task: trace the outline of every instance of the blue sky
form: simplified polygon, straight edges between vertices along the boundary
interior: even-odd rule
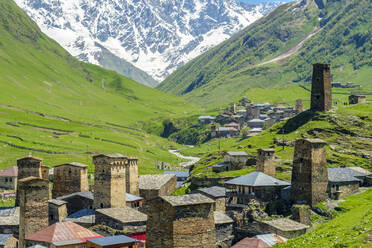
[[[294,0],[240,0],[238,1],[244,2],[258,4],[256,3],[269,2],[276,2],[274,1],[289,2]]]

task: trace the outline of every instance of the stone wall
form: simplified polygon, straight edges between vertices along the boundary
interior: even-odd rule
[[[274,153],[275,155],[275,150],[271,149],[259,149],[258,152],[256,167],[257,165],[257,171],[263,172],[264,173],[270,176],[275,177],[276,175],[276,171],[275,158]]]
[[[126,192],[135,195],[139,196],[139,187],[138,168],[138,159],[136,158],[129,158],[125,168],[126,168]]]
[[[234,239],[233,230],[233,224],[231,223],[227,223],[223,224],[217,224],[215,225],[216,233],[216,246],[219,247],[223,248],[227,247],[231,247],[233,239]]]
[[[40,178],[42,175],[41,169],[42,163],[42,159],[41,159],[34,157],[31,156],[27,157],[21,158],[17,160],[18,174],[17,181],[29,177],[36,177]],[[16,206],[19,206],[19,185],[17,185],[16,202]]]
[[[336,182],[338,183],[333,182],[329,182],[328,187],[328,194],[331,199],[337,199],[342,198],[355,193],[358,192],[359,188],[359,182],[357,181],[353,182]]]
[[[311,97],[311,111],[329,111],[332,107],[332,90],[331,79],[330,64],[314,64],[313,67],[312,88]]]
[[[60,222],[68,216],[67,205],[67,203],[56,204],[53,202],[49,201],[49,205],[48,203],[49,209],[49,225],[51,225],[55,223]]]
[[[19,180],[19,193],[20,213],[19,236],[19,247],[22,248],[26,247],[25,241],[25,237],[43,229],[48,226],[48,210],[49,188],[49,181],[34,177],[30,177],[23,179]]]
[[[77,192],[85,192],[89,191],[87,167],[82,167],[66,164],[67,165],[62,165],[54,167],[53,189],[52,190],[52,198],[56,199],[55,198]]]
[[[311,224],[310,215],[310,206],[306,205],[293,205],[291,210],[292,212],[292,219],[298,222],[306,225],[310,225]]]
[[[146,221],[138,221],[128,222],[124,223],[117,219],[106,215],[97,211],[96,210],[95,217],[95,222],[97,226],[97,224],[106,226],[114,229],[117,230],[123,231],[128,234],[135,233],[145,232],[146,230]]]
[[[219,198],[215,199],[215,209],[213,210],[218,211],[225,211],[226,209],[226,198],[224,197]]]
[[[73,195],[71,196],[62,198],[64,199],[62,200],[67,202],[67,207],[68,215],[70,215],[80,210],[85,209],[92,209],[93,207],[93,199],[88,198],[77,195]]]
[[[325,142],[321,140],[314,140],[306,139],[304,140],[297,140],[295,144],[292,175],[291,200],[295,203],[306,204],[312,206],[314,206],[320,202],[328,198],[327,197],[328,173],[326,157]]]
[[[145,201],[154,199],[160,196],[164,196],[171,195],[175,190],[177,186],[177,177],[174,175],[152,175],[155,177],[152,179],[150,175],[149,181],[150,180],[162,180],[163,181],[159,183],[159,182],[154,185],[154,187],[149,186],[143,187],[139,189],[139,194],[143,199],[144,197],[144,203]]]

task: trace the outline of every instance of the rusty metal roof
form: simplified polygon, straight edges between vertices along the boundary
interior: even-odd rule
[[[29,240],[49,243],[70,241],[81,240],[84,244],[86,239],[98,237],[102,237],[102,236],[83,227],[72,222],[60,222],[52,225],[33,234],[26,237],[27,240]]]
[[[15,177],[17,177],[18,173],[18,167],[16,166],[12,166],[14,167],[11,167],[5,170],[0,171],[0,176]]]

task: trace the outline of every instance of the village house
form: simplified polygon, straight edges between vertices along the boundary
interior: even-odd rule
[[[227,193],[228,200],[227,201],[227,206],[233,206],[246,205],[252,199],[257,199],[263,202],[266,202],[282,198],[281,197],[281,190],[286,187],[290,185],[290,183],[275,178],[265,174],[261,172],[256,171],[245,175],[225,182],[226,187],[228,188]]]
[[[246,164],[247,160],[249,159],[249,155],[244,151],[228,151],[224,157],[224,160],[225,164],[228,164],[228,170],[239,170],[243,168]]]
[[[152,199],[156,198],[160,196],[164,196],[172,194],[176,188],[177,184],[177,177],[173,174],[167,174],[165,175],[143,175],[139,177],[139,184],[140,196],[143,197],[144,201],[145,202]]]
[[[17,186],[18,167],[16,165],[5,170],[0,171],[0,188],[10,190],[16,190]]]
[[[198,119],[199,124],[204,125],[210,124],[215,122],[216,118],[211,116],[200,116]]]
[[[219,127],[217,130],[217,136],[220,137],[229,138],[239,136],[240,132],[238,129],[231,127]]]
[[[355,104],[364,103],[366,102],[366,96],[364,95],[350,95],[349,98],[349,104],[351,105]]]
[[[95,210],[91,209],[82,209],[70,215],[63,219],[63,222],[74,222],[74,223],[84,227],[87,228],[89,228],[95,225]]]
[[[264,128],[265,124],[265,121],[260,119],[253,119],[249,121],[248,120],[247,124],[249,127],[250,128]]]
[[[26,237],[26,243],[27,247],[38,245],[45,247],[52,248],[56,248],[60,247],[67,248],[86,248],[86,240],[92,238],[97,238],[102,236],[90,230],[76,224],[72,222],[58,222],[39,231]]]
[[[225,124],[225,127],[236,128],[234,129],[240,130],[240,124],[239,124],[235,122],[230,122],[232,123]]]
[[[196,193],[199,193],[208,197],[215,201],[214,206],[214,211],[225,211],[226,207],[226,188],[217,186],[212,186],[214,187],[204,188],[203,188],[196,190]]]
[[[53,199],[52,199],[48,201],[49,217],[49,225],[51,225],[55,223],[63,221],[68,215],[67,208],[67,202],[65,201]]]
[[[138,248],[138,242],[137,240],[124,235],[116,235],[118,236],[113,236],[98,238],[88,239],[86,243],[86,247],[89,248]]]

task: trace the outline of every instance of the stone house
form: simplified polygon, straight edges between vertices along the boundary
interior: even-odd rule
[[[114,229],[123,231],[128,234],[138,233],[142,233],[146,231],[146,226],[147,218],[146,214],[139,212],[139,211],[129,207],[119,207],[115,208],[97,209],[95,213],[95,225],[102,225],[110,227]]]
[[[349,98],[349,104],[351,105],[355,104],[364,103],[366,102],[366,96],[364,95],[350,95]]]
[[[177,184],[177,177],[173,174],[167,174],[165,175],[143,175],[139,177],[139,186],[140,196],[144,198],[144,202],[156,198],[160,196],[164,196],[172,194],[176,188]]]
[[[233,235],[234,230],[233,228],[234,220],[230,217],[223,211],[215,211],[214,214],[214,218],[216,233],[216,246],[219,247],[231,247],[234,237],[234,233]]]
[[[16,165],[5,170],[0,171],[0,188],[10,190],[16,190],[17,186],[18,168]]]
[[[49,225],[51,225],[58,222],[62,222],[68,215],[67,208],[67,202],[65,201],[53,199],[48,201],[49,215]]]
[[[199,124],[204,125],[214,123],[216,118],[211,116],[200,116],[198,119]]]
[[[97,238],[102,236],[90,230],[76,224],[72,222],[58,222],[26,237],[26,241],[27,247],[37,245],[50,248],[56,248],[60,247],[67,248],[86,248],[86,240],[92,238]]]
[[[69,221],[84,227],[87,228],[89,228],[95,225],[95,210],[91,209],[82,209],[68,216],[64,219],[63,218],[63,222],[67,222]]]
[[[227,193],[227,206],[235,206],[244,205],[248,204],[251,199],[256,199],[261,201],[266,202],[282,198],[281,197],[281,190],[286,187],[290,185],[290,183],[275,178],[265,174],[261,172],[256,171],[245,175],[241,176],[225,182],[226,187],[228,188]]]
[[[208,197],[215,201],[214,206],[214,211],[225,211],[226,207],[226,188],[217,186],[212,186],[214,187],[204,188],[203,188],[196,190],[196,193],[199,193]]]
[[[67,209],[68,215],[70,215],[83,209],[93,209],[93,204],[94,200],[93,193],[89,192],[78,192],[59,197],[56,199],[58,200],[67,202]]]
[[[239,136],[240,132],[238,129],[230,127],[219,127],[217,131],[217,136],[220,137],[229,138]]]
[[[253,128],[264,128],[265,126],[265,120],[257,119],[253,119],[249,121],[248,120],[247,125],[250,126],[248,127],[252,129]]]
[[[247,160],[249,159],[249,155],[244,151],[228,151],[224,157],[224,160],[225,164],[228,164],[228,170],[239,170],[243,168],[246,164]]]
[[[236,128],[234,129],[240,130],[240,124],[239,124],[235,122],[232,122],[227,124],[226,123],[225,127]]]
[[[190,194],[179,196],[163,196],[152,200],[149,206],[148,213],[146,245],[152,248],[187,248],[191,247],[216,248],[216,234],[213,207],[214,200],[200,194]]]
[[[54,167],[53,186],[52,193],[52,197],[55,198],[77,192],[85,192],[89,191],[88,178],[88,166],[80,163],[73,162],[71,163],[59,165]]]
[[[0,248],[17,248],[17,242],[18,240],[11,234],[0,234]]]
[[[212,165],[211,167],[213,172],[219,173],[220,172],[227,171],[228,169],[228,164],[224,162],[220,162],[220,163]]]

